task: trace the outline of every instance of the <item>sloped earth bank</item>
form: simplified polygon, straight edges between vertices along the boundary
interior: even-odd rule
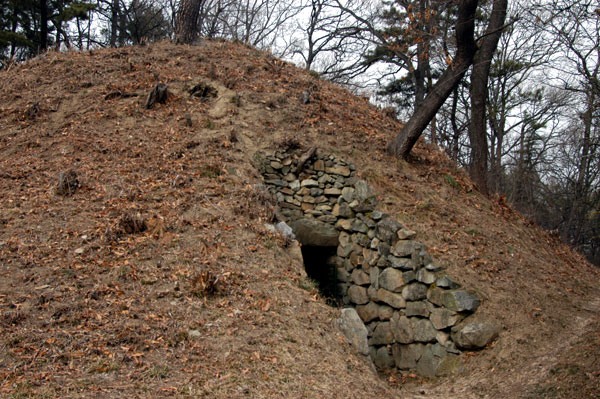
[[[394,160],[383,152],[384,145],[399,129],[400,123],[357,97],[263,53],[237,44],[209,42],[194,48],[165,43],[144,47],[48,55],[0,72],[0,352],[0,397],[78,397],[345,398],[349,397],[546,398],[599,398],[599,272],[577,255],[512,211],[501,198],[488,200],[476,194],[467,178],[439,151],[421,143],[411,164]],[[463,354],[458,375],[432,380],[402,374],[376,375],[348,345],[335,327],[339,310],[326,305],[304,273],[298,248],[271,232],[263,225],[273,219],[273,209],[263,190],[252,185],[261,182],[249,159],[256,150],[317,146],[351,161],[378,194],[381,209],[407,225],[462,285],[474,288],[483,301],[478,313],[498,320],[504,327],[497,341],[484,351]],[[158,80],[169,85],[168,103],[145,109],[145,96]],[[55,190],[60,171],[75,170],[78,182],[72,195],[58,195]],[[217,95],[191,96],[189,90],[203,83],[216,87]],[[299,101],[305,91],[311,95],[308,105]]]

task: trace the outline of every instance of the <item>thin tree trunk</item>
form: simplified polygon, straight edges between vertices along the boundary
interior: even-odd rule
[[[471,114],[469,130],[469,136],[472,148],[470,169],[471,177],[481,193],[489,195],[487,179],[489,154],[488,149],[486,121],[486,104],[488,93],[488,81],[491,61],[502,33],[502,29],[507,12],[508,0],[494,0],[491,16],[484,37],[474,58],[470,89],[471,105]]]
[[[199,34],[199,26],[198,21],[201,7],[203,0],[181,0],[180,6],[177,14],[175,36],[176,43],[183,44],[190,44],[195,41]]]
[[[47,50],[48,44],[48,9],[47,0],[39,0],[40,10],[40,45],[39,52],[43,52],[43,51]]]
[[[472,63],[477,47],[474,40],[474,23],[475,15],[479,0],[461,0],[459,4],[458,17],[456,24],[456,33],[457,53],[454,60],[428,94],[401,131],[387,147],[388,152],[398,157],[407,158],[414,145],[429,123],[447,98],[458,85]]]
[[[117,36],[119,21],[119,8],[120,10],[119,0],[113,0],[111,7],[110,36],[110,47],[116,47],[117,43]]]

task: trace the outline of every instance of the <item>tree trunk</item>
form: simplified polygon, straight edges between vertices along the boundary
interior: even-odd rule
[[[40,10],[40,46],[39,51],[40,53],[47,50],[48,44],[48,7],[47,0],[39,0]]]
[[[456,32],[457,53],[452,63],[446,70],[411,117],[402,130],[387,147],[388,152],[398,157],[407,158],[415,143],[449,95],[458,85],[472,63],[477,47],[474,40],[474,23],[475,15],[479,0],[460,0],[459,4],[458,17],[455,28]]]
[[[110,47],[116,47],[117,43],[117,37],[119,21],[119,11],[120,7],[119,0],[113,0],[111,7],[110,35]]]
[[[474,58],[470,89],[471,105],[471,114],[469,130],[469,136],[472,150],[470,170],[472,179],[483,195],[488,195],[487,175],[488,171],[488,150],[486,120],[486,104],[488,92],[488,81],[491,61],[502,33],[502,29],[507,12],[508,0],[494,0],[491,16],[484,37]]]
[[[175,37],[176,43],[183,44],[190,44],[195,41],[198,36],[199,32],[198,18],[203,0],[181,0],[180,6],[177,15],[175,33]]]

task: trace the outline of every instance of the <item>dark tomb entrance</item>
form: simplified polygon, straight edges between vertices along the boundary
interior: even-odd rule
[[[341,303],[341,294],[338,285],[336,270],[335,259],[337,247],[325,246],[315,246],[303,245],[301,248],[305,269],[308,277],[314,280],[317,284],[320,294],[325,297],[330,305],[337,305]]]
[[[341,296],[339,292],[338,285],[335,261],[339,239],[339,232],[333,225],[307,218],[302,218],[289,223],[297,239],[301,244],[301,250],[307,275],[317,283],[320,293],[326,298],[330,304],[334,305],[341,302]]]

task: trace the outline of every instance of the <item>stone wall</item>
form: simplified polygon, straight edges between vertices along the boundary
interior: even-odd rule
[[[324,262],[333,268],[337,294],[344,306],[354,308],[364,324],[370,355],[377,367],[415,370],[426,376],[440,375],[455,368],[460,349],[470,349],[485,346],[498,332],[485,323],[470,323],[467,317],[477,309],[481,301],[474,295],[460,288],[427,253],[423,244],[414,240],[416,233],[405,227],[388,215],[376,210],[377,202],[367,183],[357,178],[355,168],[351,163],[313,148],[305,153],[276,152],[270,155],[259,153],[255,154],[255,163],[263,176],[266,185],[276,198],[281,217],[290,225],[300,243],[309,246],[337,246],[337,254]],[[351,337],[353,342],[361,337]]]

